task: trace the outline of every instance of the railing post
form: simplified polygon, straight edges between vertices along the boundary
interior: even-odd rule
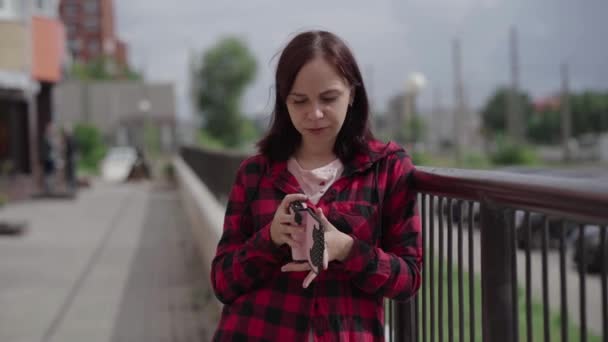
[[[415,306],[416,296],[407,302],[395,302],[393,307],[395,311],[394,312],[395,317],[393,329],[395,329],[395,341],[402,342],[416,342],[416,333],[417,323]]]
[[[482,325],[483,341],[490,342],[510,342],[515,340],[512,292],[512,284],[513,280],[510,253],[512,239],[508,220],[504,213],[504,208],[490,202],[482,201],[480,206],[481,232],[481,241],[480,245],[481,251],[482,313]]]

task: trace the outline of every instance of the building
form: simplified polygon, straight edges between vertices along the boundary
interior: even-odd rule
[[[39,168],[39,148],[44,130],[53,119],[52,90],[55,84],[62,79],[62,70],[65,54],[65,34],[63,26],[58,19],[56,0],[2,0],[0,4],[0,192],[7,193],[9,197],[27,196],[22,189],[33,188]],[[24,182],[32,185],[25,187]]]
[[[111,145],[129,145],[143,148],[145,144],[145,138],[146,130],[152,129],[157,132],[161,150],[171,152],[177,145],[177,127],[175,103],[175,91],[172,83],[145,83],[138,81],[105,81],[85,82],[72,80],[63,82],[54,92],[58,125],[74,125],[80,123],[88,123],[99,129]]]
[[[128,52],[128,46],[118,38],[116,33],[115,26],[114,8],[112,0],[60,0],[59,10],[61,19],[65,26],[67,31],[67,42],[72,60],[85,63],[96,60],[106,56],[117,67],[121,69],[127,66]]]

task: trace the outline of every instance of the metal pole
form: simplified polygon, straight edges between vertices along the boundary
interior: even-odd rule
[[[522,110],[519,99],[519,67],[518,44],[517,32],[514,26],[510,30],[510,61],[511,83],[511,88],[509,92],[508,109],[507,126],[509,135],[517,142],[523,142],[524,140],[523,128],[524,129]]]
[[[26,97],[28,112],[28,121],[29,125],[28,130],[30,160],[32,176],[36,190],[40,189],[42,179],[41,178],[39,151],[40,144],[39,137],[39,129],[37,103],[37,93],[33,77],[33,42],[32,19],[33,8],[31,0],[25,0],[23,4],[23,11],[25,27],[26,57],[25,70],[27,82]]]
[[[461,52],[460,42],[459,39],[453,39],[453,61],[454,83],[454,98],[455,102],[454,109],[454,143],[456,160],[459,166],[462,161],[462,145],[464,133],[463,129],[464,119],[464,89],[462,75]]]
[[[562,137],[563,157],[564,161],[571,161],[571,152],[569,148],[568,142],[571,136],[571,112],[569,98],[569,73],[568,66],[565,62],[561,67],[562,88],[561,111],[561,129]]]
[[[435,132],[431,134],[433,136],[431,143],[434,147],[435,152],[440,153],[441,151],[441,144],[444,130],[443,125],[441,119],[442,104],[441,103],[441,89],[438,87],[434,87],[432,93],[432,105],[433,105],[430,129],[429,132]]]

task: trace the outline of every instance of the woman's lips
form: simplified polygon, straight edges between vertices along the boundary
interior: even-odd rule
[[[310,132],[314,134],[319,134],[323,132],[326,128],[327,127],[322,127],[320,128],[312,128],[306,129]]]

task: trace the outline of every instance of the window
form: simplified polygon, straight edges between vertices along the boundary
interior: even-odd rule
[[[97,2],[86,2],[84,5],[84,7],[85,13],[90,14],[94,14],[98,13],[98,6]]]
[[[82,45],[80,40],[78,39],[72,39],[68,41],[68,45],[69,49],[73,52],[79,52],[81,49]]]
[[[98,42],[96,41],[90,41],[88,44],[88,53],[93,57],[99,54],[100,50],[100,46]]]
[[[78,6],[73,4],[66,4],[64,7],[64,15],[68,17],[76,17],[78,13]]]
[[[99,30],[99,22],[98,18],[94,17],[91,17],[87,18],[84,24],[84,27],[89,31],[95,32]]]
[[[68,23],[67,28],[68,36],[74,36],[78,34],[78,26],[74,23]]]

